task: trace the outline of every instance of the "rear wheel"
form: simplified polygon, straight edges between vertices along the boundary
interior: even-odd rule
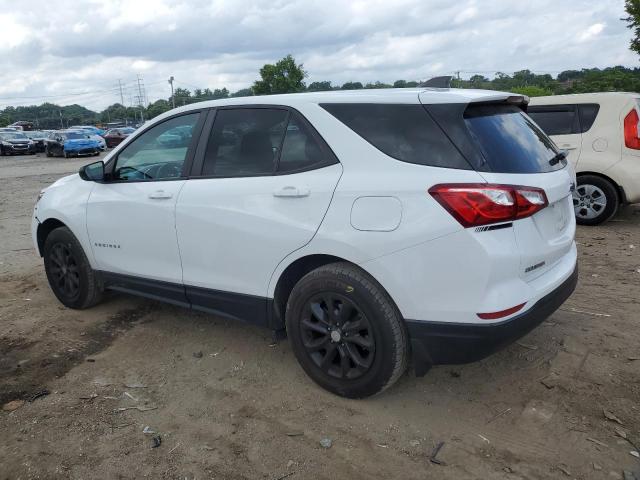
[[[46,148],[45,149],[45,153],[47,157],[52,157],[52,154],[48,147]]]
[[[81,309],[90,307],[98,303],[102,296],[102,287],[85,254],[79,242],[67,227],[58,227],[47,236],[44,246],[44,261],[47,278],[53,292],[62,304],[70,308]]]
[[[584,225],[598,225],[608,220],[614,216],[618,209],[620,203],[616,187],[609,181],[601,177],[592,175],[584,175],[577,178],[578,184],[572,195],[575,214],[577,223]]]
[[[396,382],[406,369],[408,353],[407,334],[400,314],[391,299],[381,286],[370,276],[356,267],[346,263],[334,263],[319,268],[309,273],[296,284],[289,298],[286,311],[286,322],[287,332],[294,352],[303,369],[314,381],[324,388],[339,395],[351,398],[367,397],[381,392]]]

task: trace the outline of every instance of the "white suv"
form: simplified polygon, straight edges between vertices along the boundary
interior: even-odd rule
[[[640,154],[639,109],[640,95],[631,93],[613,93],[609,92],[539,97],[533,98],[527,112],[535,121],[557,144],[560,148],[567,151],[569,159],[577,173],[577,187],[573,196],[575,214],[578,224],[595,225],[610,219],[616,212],[620,204],[640,202]]]
[[[251,322],[288,335],[295,355],[308,375],[324,388],[346,397],[363,397],[383,391],[402,375],[411,357],[418,376],[434,364],[469,362],[486,356],[529,331],[551,314],[571,293],[577,283],[575,229],[571,193],[575,177],[563,154],[523,111],[527,98],[506,93],[447,89],[389,90],[315,93],[228,99],[201,103],[173,110],[146,124],[101,161],[85,166],[78,175],[64,177],[42,192],[34,210],[32,233],[53,292],[69,308],[86,308],[98,302],[104,289],[126,292]]]

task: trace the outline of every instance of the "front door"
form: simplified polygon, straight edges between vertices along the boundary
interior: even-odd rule
[[[180,302],[184,301],[184,290],[182,286],[182,273],[175,228],[175,210],[177,198],[186,181],[186,172],[190,166],[199,126],[200,113],[196,112],[170,118],[152,127],[130,142],[107,167],[108,180],[95,186],[88,201],[87,212],[87,227],[98,268],[105,273],[109,282],[125,289],[130,289]]]
[[[225,108],[217,111],[204,154],[203,165],[182,189],[177,206],[176,222],[187,296],[194,306],[226,314],[257,323],[264,323],[269,281],[279,262],[311,240],[323,220],[343,169],[333,154],[309,123],[298,113],[275,107],[264,108]]]

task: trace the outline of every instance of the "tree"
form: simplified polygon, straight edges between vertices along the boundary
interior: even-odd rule
[[[340,88],[343,90],[347,90],[362,89],[364,88],[362,83],[360,82],[345,82]]]
[[[539,86],[531,85],[515,87],[510,90],[510,91],[531,97],[542,96],[548,96],[553,94],[552,90],[544,88]]]
[[[640,55],[640,0],[625,0],[625,10],[628,15],[624,20],[628,23],[627,27],[633,30],[633,37],[630,42],[630,49]]]
[[[315,82],[311,82],[307,88],[308,91],[327,91],[332,90],[332,86],[330,81],[319,81]]]
[[[303,80],[308,75],[303,69],[303,64],[296,64],[295,59],[289,54],[275,64],[265,64],[260,70],[261,80],[255,81],[252,89],[255,95],[270,94],[293,93],[304,91],[306,86]]]
[[[244,88],[246,89],[241,89],[231,94],[230,97],[241,97],[250,96],[254,95],[254,91],[250,88]]]

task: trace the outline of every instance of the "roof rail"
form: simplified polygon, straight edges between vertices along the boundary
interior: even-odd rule
[[[420,84],[420,87],[437,88],[450,88],[451,84],[452,76],[437,76],[439,77],[434,77]]]

